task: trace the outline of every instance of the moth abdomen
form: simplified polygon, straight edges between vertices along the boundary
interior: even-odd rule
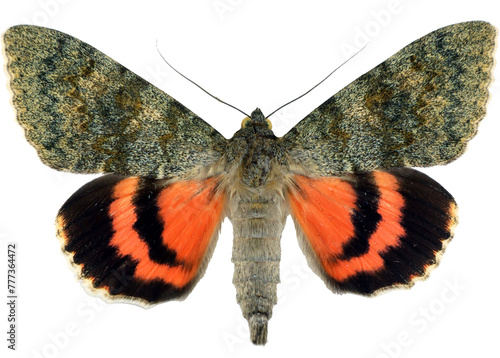
[[[258,344],[265,344],[267,339],[267,321],[271,318],[273,306],[277,303],[277,285],[280,281],[279,276],[280,250],[280,236],[273,238],[235,238],[233,246],[233,255],[232,259],[235,269],[233,279],[237,294],[237,301],[241,308],[243,315],[249,322],[250,332],[253,343]],[[258,244],[264,242],[264,246]]]
[[[272,308],[277,302],[277,285],[280,281],[279,276],[280,250],[280,238],[285,224],[283,202],[275,195],[267,197],[259,196],[242,199],[234,204],[235,209],[231,214],[230,218],[233,224],[234,238],[232,258],[235,268],[233,280],[237,293],[237,301],[242,309],[243,315],[249,322],[250,333],[252,342],[256,344],[265,344],[267,339],[267,323],[272,315]]]

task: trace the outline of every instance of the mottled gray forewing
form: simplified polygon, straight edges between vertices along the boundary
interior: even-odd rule
[[[111,172],[128,175],[137,175],[161,178],[168,176],[182,176],[197,172],[202,168],[213,163],[220,157],[226,142],[225,138],[205,122],[177,101],[94,48],[75,38],[60,32],[42,27],[22,25],[10,28],[4,35],[5,50],[8,61],[7,68],[11,78],[11,86],[19,123],[23,126],[27,139],[37,150],[42,162],[55,169],[81,173]]]
[[[488,86],[491,81],[496,32],[493,26],[485,22],[468,22],[453,25],[439,29],[417,40],[347,86],[312,112],[282,138],[292,163],[315,175],[329,175],[352,171],[368,171],[383,168],[410,166],[427,166],[443,164],[453,160],[464,152],[467,142],[475,135],[478,123],[484,117],[488,94]]]

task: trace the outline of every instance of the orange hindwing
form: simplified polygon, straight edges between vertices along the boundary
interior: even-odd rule
[[[450,194],[431,178],[413,169],[404,168],[333,177],[312,178],[296,175],[288,196],[292,215],[298,231],[301,244],[310,264],[332,289],[370,295],[378,290],[397,285],[411,285],[415,278],[424,276],[437,262],[446,242],[452,235],[452,229],[456,221],[456,205]]]
[[[63,249],[71,258],[81,277],[85,279],[92,289],[101,289],[106,297],[137,299],[143,303],[151,303],[184,297],[200,278],[211,255],[223,217],[224,195],[217,191],[219,180],[215,178],[171,182],[135,177],[126,177],[118,175],[106,175],[89,183],[76,192],[62,207],[57,218],[58,232]]]

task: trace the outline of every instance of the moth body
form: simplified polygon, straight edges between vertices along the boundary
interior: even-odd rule
[[[234,136],[227,149],[228,165],[231,176],[229,207],[228,216],[233,225],[234,240],[232,258],[235,268],[233,280],[237,294],[237,301],[241,307],[244,316],[249,322],[251,340],[256,344],[265,344],[267,339],[267,322],[271,318],[273,306],[277,303],[277,286],[279,282],[280,240],[288,212],[284,199],[283,170],[285,158],[280,144],[268,126],[261,111],[257,109],[247,121],[243,123],[243,128]]]

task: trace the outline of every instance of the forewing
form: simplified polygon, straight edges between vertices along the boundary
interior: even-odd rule
[[[301,171],[319,175],[333,175],[345,172],[365,171],[404,166],[429,166],[443,164],[453,160],[464,152],[467,142],[475,135],[478,123],[484,117],[488,94],[487,88],[491,80],[496,33],[495,28],[488,23],[476,21],[456,24],[439,29],[417,40],[347,86],[312,112],[283,137],[283,142],[288,151],[291,163]]]
[[[168,300],[184,298],[203,275],[214,248],[224,213],[224,193],[219,190],[220,178],[213,177],[200,180],[183,180],[170,182],[137,177],[126,177],[109,173],[81,187],[60,209],[57,219],[57,230],[63,252],[67,255],[78,276],[92,292],[96,292],[105,298],[126,300],[142,304],[152,304]]]
[[[296,174],[288,195],[290,211],[295,223],[301,245],[310,265],[332,290],[369,295],[393,286],[411,286],[416,279],[426,277],[432,268],[436,266],[446,245],[451,238],[457,219],[456,203],[448,192],[428,176],[410,168],[400,168],[384,171],[377,171],[360,174],[346,174],[341,177],[324,177],[315,179]]]
[[[22,25],[10,28],[4,35],[5,50],[8,61],[7,67],[11,80],[10,84],[19,123],[23,126],[28,141],[36,148],[41,159],[45,164],[55,169],[81,173],[103,172],[154,177],[179,176],[196,172],[218,160],[225,145],[226,139],[205,122],[177,101],[94,48],[75,38],[60,32],[42,27]]]

